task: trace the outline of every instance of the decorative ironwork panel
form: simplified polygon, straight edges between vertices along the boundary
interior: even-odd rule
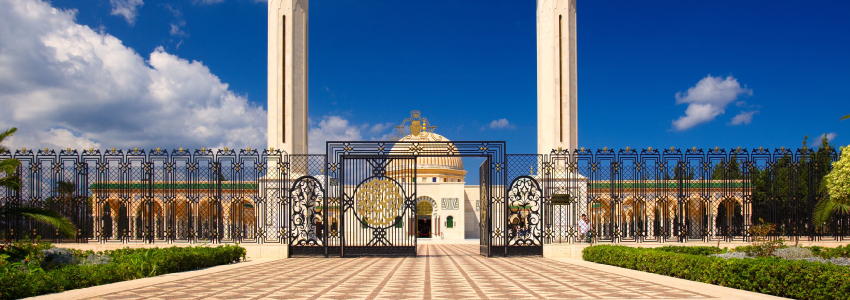
[[[416,256],[416,239],[415,230],[410,229],[415,226],[416,172],[416,158],[409,156],[342,156],[342,169],[339,186],[342,197],[342,245],[341,252],[342,256],[384,255],[397,255]]]
[[[532,176],[521,176],[513,180],[509,188],[507,200],[508,208],[507,220],[508,218],[507,254],[530,254],[543,255],[542,250],[543,198],[542,192],[538,183]]]
[[[290,174],[298,177],[292,180],[292,184],[288,190],[287,214],[285,218],[288,224],[289,244],[289,255],[326,255],[325,246],[328,233],[333,236],[338,235],[339,206],[325,206],[327,188],[324,174],[325,156],[321,155],[290,155]]]

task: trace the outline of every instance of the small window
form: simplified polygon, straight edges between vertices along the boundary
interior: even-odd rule
[[[365,217],[362,221],[361,219],[361,224],[362,228],[368,228],[368,226],[366,222]]]
[[[448,216],[446,219],[447,228],[452,228],[454,227],[454,223],[453,216]]]
[[[435,177],[433,177],[432,180],[432,182],[437,182],[437,178]]]
[[[443,182],[447,182],[447,178],[442,178],[444,179]]]
[[[395,219],[395,228],[402,228],[402,218],[401,216],[397,216]]]

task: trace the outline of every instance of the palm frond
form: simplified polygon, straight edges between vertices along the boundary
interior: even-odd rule
[[[830,197],[824,197],[815,205],[813,213],[813,219],[816,225],[822,224],[830,219],[835,212],[839,212],[844,213],[850,212],[850,204],[837,201],[834,200]]]
[[[18,191],[20,190],[21,186],[20,178],[16,175],[11,175],[13,176],[8,176],[1,178],[0,179],[0,187],[2,187],[9,188],[13,190]]]
[[[14,173],[21,164],[19,160],[15,159],[5,159],[1,161],[0,162],[0,172],[5,172],[6,174],[10,174]]]
[[[5,218],[15,215],[19,215],[28,217],[39,222],[49,224],[57,228],[61,233],[67,237],[72,238],[75,236],[76,228],[69,220],[57,212],[48,209],[33,207],[4,207],[1,214]]]
[[[1,143],[8,137],[12,136],[17,130],[17,128],[16,127],[12,127],[12,128],[0,134],[0,143]]]
[[[0,161],[0,177],[0,183],[0,187],[4,187],[14,189],[12,190],[18,191],[21,185],[19,175],[18,177],[16,173],[17,169],[20,165],[20,161],[16,159],[7,159]]]
[[[843,116],[840,120],[850,119],[850,114]]]

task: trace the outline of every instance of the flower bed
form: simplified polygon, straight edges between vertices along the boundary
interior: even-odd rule
[[[116,282],[160,275],[175,272],[194,270],[213,266],[238,262],[244,258],[246,250],[240,246],[194,247],[148,248],[129,248],[95,253],[91,251],[83,251],[51,247],[48,243],[36,244],[19,243],[5,246],[0,250],[0,299],[14,299],[58,292]]]
[[[635,248],[623,246],[601,245],[583,249],[583,259],[588,261],[718,285],[796,299],[850,299],[850,268],[831,264],[798,260],[788,260],[772,257],[766,257],[747,259],[726,259],[698,254],[677,253],[677,251],[666,251],[647,248]]]

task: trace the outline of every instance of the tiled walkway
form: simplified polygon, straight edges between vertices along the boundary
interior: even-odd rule
[[[446,245],[420,245],[418,257],[396,258],[299,258],[279,260],[237,268],[99,296],[93,299],[315,299],[450,299],[454,298],[471,299],[499,298],[504,299],[610,299],[614,298],[651,299],[667,298],[686,299],[714,298],[706,294],[642,280],[639,276],[629,277],[567,262],[534,257],[488,258],[477,255],[478,245]],[[637,275],[646,273],[633,272]]]

